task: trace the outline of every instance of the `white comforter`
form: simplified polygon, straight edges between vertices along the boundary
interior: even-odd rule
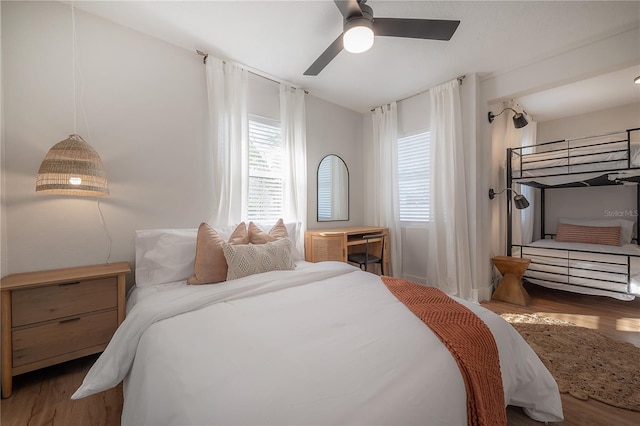
[[[455,360],[428,327],[391,294],[378,277],[343,263],[302,264],[293,271],[274,271],[216,285],[182,286],[146,297],[134,306],[105,351],[96,362],[72,398],[76,399],[108,389],[125,379],[125,399],[122,418],[123,425],[254,424],[415,424],[466,425],[466,398],[465,387]],[[475,304],[461,301],[485,321],[495,335],[500,355],[505,404],[521,406],[532,418],[543,421],[562,421],[561,401],[555,381],[532,350],[509,324],[493,313]]]

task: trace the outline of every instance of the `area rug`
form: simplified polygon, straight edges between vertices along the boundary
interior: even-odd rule
[[[583,401],[591,398],[618,408],[640,411],[640,348],[629,343],[612,339],[597,331],[577,326],[569,322],[534,314],[523,314],[505,313],[500,315],[510,323],[523,337],[536,353],[555,379],[561,393],[566,393]]]

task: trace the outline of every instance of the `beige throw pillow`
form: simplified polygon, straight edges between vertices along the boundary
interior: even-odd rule
[[[227,242],[210,226],[203,222],[198,229],[194,270],[194,274],[186,283],[195,285],[221,282],[226,280],[227,274],[227,263],[223,251],[223,244],[246,244],[249,242],[248,235],[245,223],[243,222],[238,225]]]
[[[584,226],[561,223],[556,226],[557,227],[555,239],[559,242],[566,242],[620,246],[621,226],[603,227]]]
[[[288,237],[287,229],[282,219],[279,219],[269,232],[269,233],[264,232],[256,225],[252,222],[250,222],[248,227],[249,241],[252,244],[266,244],[264,243],[275,241],[279,239]]]
[[[291,270],[295,269],[295,264],[291,255],[291,241],[287,238],[283,238],[276,241],[256,245],[256,244],[239,245],[223,244],[223,251],[228,265],[227,280],[232,280],[259,273],[277,270]]]

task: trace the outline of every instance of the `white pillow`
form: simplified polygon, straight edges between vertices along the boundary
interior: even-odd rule
[[[236,245],[225,243],[223,245],[223,252],[228,265],[227,276],[227,280],[232,280],[255,274],[277,270],[290,270],[295,269],[295,265],[291,253],[292,242],[287,238],[283,238],[278,240],[262,244],[256,244]]]
[[[298,249],[298,241],[301,237],[301,232],[302,222],[290,222],[285,224],[288,236],[292,243],[291,250],[291,254],[294,262],[304,260],[304,253]],[[270,231],[274,224],[275,223],[260,223],[254,222],[261,230],[267,233]]]
[[[603,227],[621,226],[621,232],[620,241],[621,245],[630,244],[633,238],[635,221],[615,218],[607,219],[585,219],[563,218],[559,218],[559,223],[584,226]]]
[[[136,259],[135,278],[136,286],[144,287],[173,282],[186,280],[194,274],[194,269],[197,235],[197,229],[153,229],[151,230],[137,230],[135,243]],[[226,241],[238,225],[214,228]]]

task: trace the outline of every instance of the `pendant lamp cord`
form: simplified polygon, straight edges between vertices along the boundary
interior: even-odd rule
[[[73,107],[74,133],[77,134],[77,118],[76,95],[76,63],[77,65],[76,54],[77,47],[76,38],[75,15],[75,7],[73,2],[71,6],[72,30],[72,71],[73,93]]]
[[[109,243],[109,245],[106,264],[107,263],[108,265],[110,262],[112,246],[112,239],[110,233],[108,229],[101,209],[100,202],[100,197],[97,197],[97,207],[101,224],[105,233],[105,235]]]
[[[73,98],[73,100],[74,133],[78,134],[77,121],[77,96],[76,89],[77,91],[76,73],[77,71],[77,76],[80,81],[80,109],[82,113],[86,131],[86,136],[88,140],[91,140],[88,122],[84,105],[84,80],[82,75],[82,71],[79,65],[78,54],[77,35],[76,28],[75,7],[73,2],[71,6],[72,18],[72,60]]]

